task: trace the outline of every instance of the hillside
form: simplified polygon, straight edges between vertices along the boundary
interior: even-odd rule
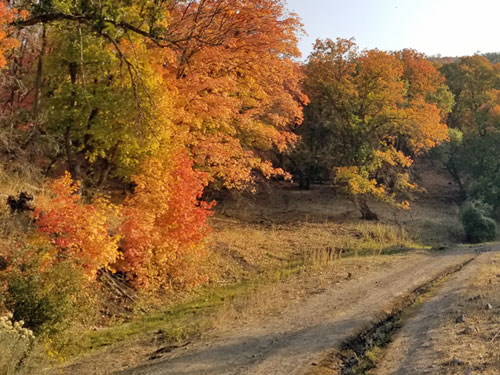
[[[431,5],[420,2],[351,2],[316,0],[314,7],[297,0],[0,0],[0,375],[49,374],[311,374],[499,373],[498,356],[493,350],[498,339],[497,243],[500,217],[500,66],[498,53],[473,53],[480,48],[497,51],[493,17],[500,9],[496,2],[477,7]],[[449,32],[433,33],[428,24],[438,25]],[[439,50],[452,58],[428,57]],[[338,25],[346,26],[347,35],[338,35]],[[463,28],[477,18],[480,26]],[[418,38],[423,49],[413,49]]]

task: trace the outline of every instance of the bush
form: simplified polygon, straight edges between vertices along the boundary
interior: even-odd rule
[[[47,187],[51,194],[51,199],[41,197],[38,201],[34,214],[36,227],[41,234],[45,234],[50,240],[58,251],[58,258],[69,259],[78,264],[82,267],[90,280],[94,280],[99,269],[107,267],[115,262],[118,256],[118,236],[110,235],[108,225],[108,213],[114,210],[113,206],[104,198],[97,200],[91,204],[85,204],[79,191],[80,187],[79,181],[74,181],[68,172],[64,176],[51,182]]]
[[[0,286],[4,292],[0,296],[0,304],[12,312],[16,321],[24,321],[25,326],[38,335],[50,337],[66,329],[71,322],[81,318],[89,305],[88,301],[90,297],[89,292],[93,288],[87,288],[89,283],[83,269],[73,262],[67,260],[54,263],[52,258],[54,251],[52,245],[43,244],[22,244],[9,258],[9,267],[0,273]]]
[[[466,240],[472,243],[476,243],[494,240],[496,238],[497,226],[496,221],[487,216],[488,208],[479,202],[466,202],[461,209],[461,221],[466,234]]]
[[[32,331],[23,327],[24,321],[14,321],[11,313],[4,316],[0,316],[0,374],[4,375],[23,374],[33,374],[35,369],[40,363],[39,352],[36,345],[35,338]]]
[[[128,198],[122,206],[123,222],[118,231],[122,238],[123,259],[118,262],[117,269],[125,273],[133,285],[142,289],[168,289],[174,287],[184,287],[200,283],[204,278],[202,265],[205,260],[205,238],[210,231],[206,218],[211,215],[210,208],[214,205],[200,200],[207,181],[206,174],[193,170],[193,161],[183,152],[177,152],[172,156],[161,159],[151,159],[146,162],[140,172],[132,178],[136,185],[134,195]]]

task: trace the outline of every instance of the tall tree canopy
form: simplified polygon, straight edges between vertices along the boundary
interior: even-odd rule
[[[301,72],[292,59],[300,55],[296,45],[301,26],[296,15],[287,13],[282,0],[225,0],[127,1],[10,1],[2,0],[0,10],[11,16],[3,18],[5,27],[22,42],[22,48],[11,53],[12,63],[4,73],[12,84],[3,87],[4,111],[9,113],[10,126],[29,127],[31,132],[23,141],[31,140],[35,136],[50,137],[53,141],[50,154],[65,157],[73,176],[102,184],[110,173],[128,178],[147,157],[156,155],[171,144],[183,144],[188,148],[198,167],[208,172],[213,183],[232,188],[240,188],[252,180],[255,170],[267,176],[285,173],[263,159],[264,152],[285,150],[296,139],[289,127],[302,121],[302,106],[307,100],[300,88]],[[2,38],[0,54],[14,42],[11,37]],[[14,19],[14,15],[21,12],[24,18]]]
[[[271,156],[285,150],[297,140],[293,127],[302,122],[302,106],[308,102],[301,88],[303,72],[294,58],[298,57],[297,36],[302,29],[297,16],[286,11],[284,0],[134,0],[122,1],[100,0],[0,0],[0,157],[4,160],[21,160],[20,167],[37,165],[56,176],[65,167],[70,173],[48,185],[46,199],[40,199],[32,229],[53,255],[52,266],[62,259],[68,260],[92,279],[103,268],[122,271],[136,287],[157,289],[178,287],[203,281],[203,269],[200,265],[206,250],[207,221],[212,205],[202,201],[202,194],[209,183],[215,188],[245,188],[258,176],[288,176],[283,170],[272,166]],[[106,199],[91,199],[88,187],[104,187],[111,177],[134,187],[125,200],[115,206]]]

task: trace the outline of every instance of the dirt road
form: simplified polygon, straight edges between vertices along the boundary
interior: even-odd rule
[[[409,374],[422,375],[426,374],[433,375],[453,373],[459,374],[500,374],[500,368],[493,369],[487,364],[479,367],[482,371],[474,372],[474,367],[463,360],[467,352],[476,349],[475,360],[481,362],[482,357],[487,352],[478,341],[472,341],[469,346],[458,350],[458,357],[453,358],[452,354],[454,343],[444,344],[443,336],[447,336],[456,342],[463,342],[468,334],[478,334],[483,337],[487,332],[477,330],[477,325],[472,325],[473,317],[477,312],[472,313],[472,309],[468,308],[472,303],[476,303],[476,297],[468,298],[464,296],[464,290],[477,275],[485,265],[491,264],[498,253],[489,251],[481,254],[472,263],[456,274],[435,290],[435,294],[419,308],[396,335],[386,350],[386,354],[373,373],[375,375],[404,375]],[[485,303],[483,294],[478,300],[479,310],[485,310]],[[489,345],[498,348],[488,337],[486,341]],[[452,330],[445,330],[446,326],[452,325]],[[464,322],[454,320],[458,318],[463,317]],[[472,330],[469,333],[464,329],[468,327]],[[495,314],[493,306],[490,313]],[[495,288],[492,284],[488,289]],[[488,250],[494,250],[491,246]]]
[[[329,350],[338,346],[348,338],[381,319],[397,301],[418,287],[433,279],[450,268],[463,263],[477,256],[473,249],[462,248],[454,250],[434,252],[419,251],[397,257],[385,268],[354,277],[350,280],[339,285],[328,285],[299,305],[292,305],[278,316],[268,318],[262,321],[249,323],[226,332],[214,333],[202,340],[168,353],[163,357],[120,373],[124,375],[154,375],[158,374],[195,375],[225,375],[248,374],[257,375],[304,374]]]

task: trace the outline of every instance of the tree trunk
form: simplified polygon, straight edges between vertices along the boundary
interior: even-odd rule
[[[35,96],[33,106],[33,118],[35,126],[37,126],[38,120],[40,100],[40,93],[42,84],[43,72],[43,59],[45,54],[46,46],[46,29],[43,25],[42,38],[42,44],[39,57],[38,58],[37,71],[35,81]]]
[[[373,221],[378,220],[378,217],[376,213],[375,213],[370,209],[368,205],[365,197],[357,197],[357,195],[354,199],[356,207],[361,214],[362,219],[364,220],[368,220]]]
[[[302,174],[299,175],[299,186],[301,190],[310,190],[311,181],[308,175],[300,173]]]
[[[465,186],[456,167],[454,163],[450,162],[444,164],[447,170],[452,178],[457,184],[459,188],[460,194],[460,198],[461,200],[465,200],[467,198],[467,194]]]
[[[73,148],[72,131],[72,121],[68,119],[68,123],[65,132],[64,136],[66,157],[67,157],[68,168],[74,180],[81,180],[81,164],[78,160],[77,154]],[[72,85],[76,85],[77,71],[78,66],[75,62],[70,62],[68,68],[69,66],[69,72]],[[73,89],[71,106],[75,108],[77,104],[76,97],[76,93]]]
[[[71,129],[68,125],[65,132],[65,148],[67,160],[68,168],[74,180],[81,180],[81,170],[80,165],[74,152],[71,134]]]

